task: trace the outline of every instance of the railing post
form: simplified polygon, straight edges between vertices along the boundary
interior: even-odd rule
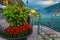
[[[40,25],[38,20],[38,34],[40,34]]]
[[[40,22],[41,18],[40,20],[40,15],[39,13],[38,22],[38,33],[39,35],[42,31],[42,28]]]
[[[31,24],[32,28],[33,26],[33,14],[31,20],[32,18],[31,22],[32,20]]]

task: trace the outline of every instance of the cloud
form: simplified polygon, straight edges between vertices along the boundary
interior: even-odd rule
[[[59,3],[60,0],[28,0],[29,1],[28,4],[29,9],[30,8],[41,9],[47,7],[51,5],[53,5],[57,3]],[[24,0],[23,1],[26,5],[27,0]]]
[[[38,4],[42,5],[46,5],[46,6],[54,4],[59,2],[60,0],[28,0],[29,1],[29,5],[40,5]],[[27,0],[24,0],[23,0],[26,5]]]
[[[39,6],[39,4],[48,6],[51,5],[58,3],[60,2],[56,1],[58,2],[52,1],[39,1],[35,3],[38,4]]]
[[[60,1],[60,0],[36,0],[39,1]]]

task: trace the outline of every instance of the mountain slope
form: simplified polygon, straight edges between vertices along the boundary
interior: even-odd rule
[[[42,14],[46,13],[44,14],[49,14],[60,13],[60,3],[56,3],[58,4],[55,4],[46,8],[45,8],[40,11]]]

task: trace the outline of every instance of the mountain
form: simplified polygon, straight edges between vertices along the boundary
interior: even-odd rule
[[[42,14],[51,14],[58,13],[59,15],[60,11],[60,2],[58,3],[45,8],[40,11]]]

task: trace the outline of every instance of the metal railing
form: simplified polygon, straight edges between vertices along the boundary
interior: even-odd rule
[[[42,27],[40,27],[43,24],[44,26],[46,26],[46,27],[51,27],[52,26],[52,27],[56,25],[53,25],[55,21],[56,22],[56,21],[60,21],[60,19],[54,19],[53,18],[48,20],[47,19],[38,19],[39,21],[38,21],[38,34],[42,36],[44,40],[60,40],[60,36],[58,36],[59,34],[57,35],[57,34],[49,34],[44,31],[44,30],[42,30]],[[45,24],[44,23],[41,23],[42,20],[43,22],[47,22],[47,24],[49,24],[49,26],[45,25],[46,23]],[[35,25],[32,23],[32,25]],[[58,30],[54,29],[55,30],[58,31]],[[42,34],[42,31],[44,34]],[[33,22],[34,20],[31,21]],[[55,38],[54,35],[55,35]],[[58,23],[58,22],[57,23]],[[53,28],[52,29],[53,29]]]
[[[42,30],[42,28],[39,28],[39,26],[38,26],[38,30],[40,30],[40,31],[38,31],[40,33],[40,35],[42,35],[45,38],[44,40],[60,40],[60,36],[57,35],[55,34],[56,36],[54,37],[54,35],[52,35],[52,36],[44,31],[44,30]],[[54,22],[54,21],[60,21],[60,20],[57,19],[52,19],[52,21],[50,22],[45,20],[44,21],[48,22],[48,24],[51,24],[52,22]],[[40,22],[37,23],[40,24],[40,25],[44,23],[41,23],[41,19]],[[42,31],[45,35],[42,35]],[[44,26],[48,26],[44,24]],[[51,25],[48,25],[51,26]],[[52,24],[53,25],[53,24]]]

